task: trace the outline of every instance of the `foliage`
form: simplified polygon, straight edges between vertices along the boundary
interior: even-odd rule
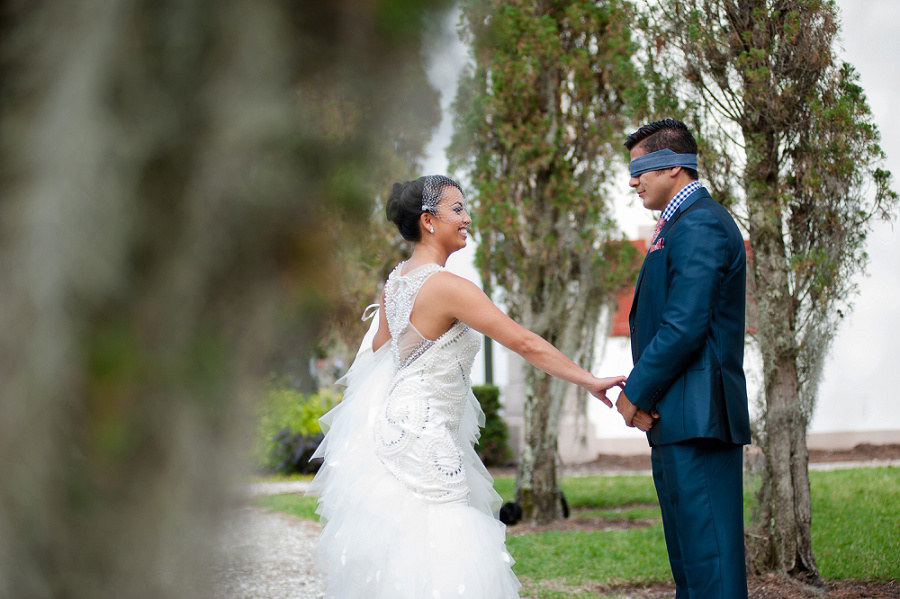
[[[257,454],[261,464],[268,470],[284,474],[309,472],[316,467],[308,465],[309,459],[321,440],[321,428],[317,420],[341,400],[338,394],[329,390],[320,390],[318,394],[307,395],[277,383],[271,383],[257,414]]]
[[[270,465],[275,472],[286,474],[298,473],[303,474],[315,474],[321,466],[321,459],[314,459],[313,455],[324,438],[324,434],[303,434],[295,433],[287,429],[282,429],[274,438],[271,452],[268,457]]]
[[[627,24],[630,6],[626,0],[599,3],[589,0],[560,3],[536,3],[524,0],[462,1],[463,34],[469,38],[474,62],[462,75],[454,105],[456,128],[449,152],[454,166],[468,173],[474,217],[480,235],[476,260],[489,294],[496,285],[511,316],[558,347],[575,362],[590,365],[600,311],[614,291],[636,276],[632,247],[616,238],[606,186],[620,152],[625,116],[640,98],[640,82],[631,60],[634,47]],[[520,463],[520,497],[526,516],[547,520],[556,516],[556,439],[562,403],[568,384],[543,374],[530,373],[525,406],[525,445]]]
[[[507,465],[511,457],[511,451],[508,444],[509,434],[507,425],[501,414],[502,406],[499,399],[500,395],[500,388],[494,385],[483,385],[479,386],[473,386],[472,391],[478,400],[485,415],[485,424],[481,431],[481,434],[475,449],[485,466],[498,466]]]
[[[865,242],[873,217],[889,218],[896,209],[898,195],[890,189],[891,174],[879,168],[884,159],[876,126],[853,67],[836,59],[835,45],[839,28],[835,5],[827,0],[658,0],[645,20],[649,35],[658,43],[646,49],[646,76],[665,96],[657,105],[672,109],[672,97],[681,98],[687,114],[695,121],[700,134],[702,170],[714,192],[732,208],[750,236],[749,276],[751,328],[763,359],[764,412],[753,433],[766,458],[766,476],[761,487],[759,518],[750,551],[759,570],[775,570],[815,580],[818,576],[810,535],[810,505],[805,431],[811,419],[824,361],[837,329],[856,292],[855,278],[867,264]]]
[[[385,27],[399,27],[393,43],[378,48],[381,64],[375,65],[368,60],[333,70],[322,69],[315,78],[298,82],[299,108],[309,137],[328,141],[330,154],[305,156],[304,167],[312,169],[332,157],[341,161],[341,168],[329,174],[321,190],[307,190],[312,194],[343,199],[317,213],[315,237],[301,218],[297,223],[298,229],[310,234],[309,239],[298,239],[297,244],[320,243],[330,257],[329,269],[322,269],[317,280],[310,281],[307,301],[313,302],[324,316],[311,326],[291,328],[273,365],[281,376],[289,377],[305,391],[312,392],[321,385],[307,376],[310,353],[296,353],[297,340],[311,344],[315,357],[339,357],[349,364],[368,325],[359,321],[365,307],[378,301],[381,288],[391,269],[409,253],[409,246],[385,218],[384,205],[394,182],[421,177],[420,164],[425,148],[441,119],[440,94],[427,76],[428,52],[439,52],[445,36],[444,15],[431,14],[431,9],[450,6],[449,0],[430,0],[405,2],[379,1],[372,5],[370,14]],[[313,21],[317,12],[330,12],[326,2],[319,8],[305,7]],[[376,81],[370,73],[379,73]]]

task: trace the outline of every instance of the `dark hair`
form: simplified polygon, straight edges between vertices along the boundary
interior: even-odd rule
[[[394,183],[392,189],[385,206],[385,211],[387,219],[396,225],[401,235],[405,240],[415,242],[421,240],[421,230],[419,226],[419,218],[422,213],[423,195],[425,177],[421,177],[415,180],[402,183]]]
[[[680,154],[697,154],[698,149],[696,141],[690,131],[684,123],[673,119],[665,119],[644,125],[627,137],[624,144],[629,151],[640,144],[647,154],[663,149],[669,149]],[[697,170],[685,168],[685,171],[692,180],[698,179]]]
[[[462,190],[457,182],[440,175],[432,175],[401,183],[394,183],[392,189],[385,206],[385,211],[387,219],[396,225],[402,237],[407,241],[416,242],[421,240],[420,215],[427,211],[422,208],[425,203],[426,181],[430,180],[428,193],[430,198],[434,199],[434,194],[442,194],[445,187],[449,186],[456,187],[462,194]]]

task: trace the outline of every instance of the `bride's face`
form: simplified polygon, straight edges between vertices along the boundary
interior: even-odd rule
[[[442,192],[441,199],[437,206],[436,214],[435,235],[436,239],[449,246],[454,251],[466,246],[468,235],[468,229],[471,224],[471,219],[466,208],[466,202],[460,190],[452,186],[446,186]]]

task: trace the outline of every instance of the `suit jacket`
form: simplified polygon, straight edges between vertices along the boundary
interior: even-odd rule
[[[742,235],[730,214],[701,187],[687,198],[659,233],[655,247],[645,258],[637,283],[629,320],[634,367],[623,392],[633,404],[646,411],[657,409],[661,417],[647,435],[651,445],[660,445],[698,438],[715,438],[728,443],[745,444],[750,442],[749,414],[743,363],[745,319],[746,256]]]

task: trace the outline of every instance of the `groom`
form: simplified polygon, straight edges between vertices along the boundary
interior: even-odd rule
[[[653,476],[661,508],[668,553],[678,599],[747,598],[742,509],[742,445],[750,442],[748,405],[743,367],[746,256],[742,236],[731,216],[697,181],[697,144],[684,123],[668,118],[643,126],[625,140],[631,156],[629,185],[636,190],[646,208],[662,212],[638,278],[629,319],[634,366],[616,404],[627,425],[647,430],[652,452]]]

